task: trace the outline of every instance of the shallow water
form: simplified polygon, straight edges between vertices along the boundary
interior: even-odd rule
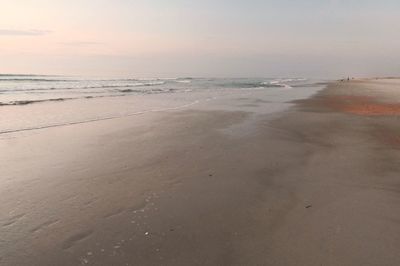
[[[186,108],[225,109],[237,109],[253,112],[274,112],[279,111],[287,107],[290,101],[309,97],[322,87],[320,81],[301,78],[264,79],[260,78],[256,79],[173,78],[135,79],[130,78],[122,79],[85,78],[58,76],[38,76],[0,75],[0,134],[29,131],[52,127],[111,119],[153,112],[161,112]],[[230,104],[232,100],[238,101],[235,105]]]
[[[302,86],[306,85],[308,80],[303,78],[287,79],[226,79],[192,78],[158,78],[136,79],[131,78],[119,79],[90,78],[59,76],[10,75],[9,75],[0,75],[0,105],[23,105],[46,101],[59,101],[77,99],[85,99],[99,97],[126,96],[132,94],[151,94],[168,93],[185,92],[197,90],[229,88],[231,89],[260,88],[290,88],[293,86]]]

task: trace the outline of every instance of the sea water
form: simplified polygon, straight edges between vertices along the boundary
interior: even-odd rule
[[[133,115],[194,107],[199,106],[206,106],[216,108],[245,109],[246,104],[238,105],[233,102],[238,99],[262,100],[264,109],[273,111],[276,106],[280,107],[285,103],[292,100],[308,97],[322,87],[321,80],[301,78],[193,78],[189,77],[175,78],[91,78],[72,76],[24,75],[11,75],[1,74],[0,79],[0,134],[7,134],[15,132],[27,131],[71,124],[84,123]]]

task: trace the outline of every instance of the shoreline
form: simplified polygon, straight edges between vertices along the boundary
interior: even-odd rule
[[[9,151],[1,156],[2,168],[1,233],[5,241],[0,243],[0,265],[111,265],[197,265],[400,265],[398,253],[400,228],[397,222],[400,218],[396,211],[399,201],[397,186],[399,151],[397,117],[395,84],[379,83],[379,90],[374,90],[376,81],[335,82],[309,99],[296,101],[296,105],[279,113],[260,112],[255,118],[250,108],[263,108],[264,103],[257,98],[261,94],[224,100],[231,109],[215,110],[208,108],[156,113],[116,120],[51,129],[17,139],[0,140],[0,149]],[[246,134],[238,134],[240,128],[247,129]],[[246,123],[252,118],[251,130]],[[390,97],[386,96],[382,88],[386,88]]]

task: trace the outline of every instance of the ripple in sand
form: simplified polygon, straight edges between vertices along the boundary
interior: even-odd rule
[[[22,214],[16,215],[8,219],[8,221],[3,224],[3,227],[9,226],[15,223],[27,214],[24,213]]]
[[[144,201],[137,204],[131,207],[129,210],[130,211],[134,213],[139,212],[137,211],[142,211],[147,207],[148,203],[148,201],[144,200]]]
[[[59,220],[50,220],[48,221],[47,221],[30,230],[31,233],[35,233],[45,228],[55,224],[59,222]]]
[[[104,218],[110,218],[118,215],[123,213],[125,210],[124,208],[119,208],[121,209],[118,209],[104,216]]]
[[[77,243],[82,241],[87,238],[94,233],[93,232],[92,230],[91,230],[87,230],[89,231],[84,231],[76,234],[72,236],[65,240],[62,246],[63,249],[68,249],[75,245]]]

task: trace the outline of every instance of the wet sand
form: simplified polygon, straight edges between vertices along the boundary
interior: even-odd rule
[[[230,99],[224,103],[231,106],[222,110],[208,106],[122,118],[41,130],[26,134],[13,134],[0,140],[1,185],[0,190],[0,265],[400,265],[400,211],[399,183],[400,163],[400,126],[398,122],[399,80],[357,80],[333,83],[310,99],[297,101],[296,105],[284,112],[253,115],[252,108],[259,109],[266,103],[256,95]]]

